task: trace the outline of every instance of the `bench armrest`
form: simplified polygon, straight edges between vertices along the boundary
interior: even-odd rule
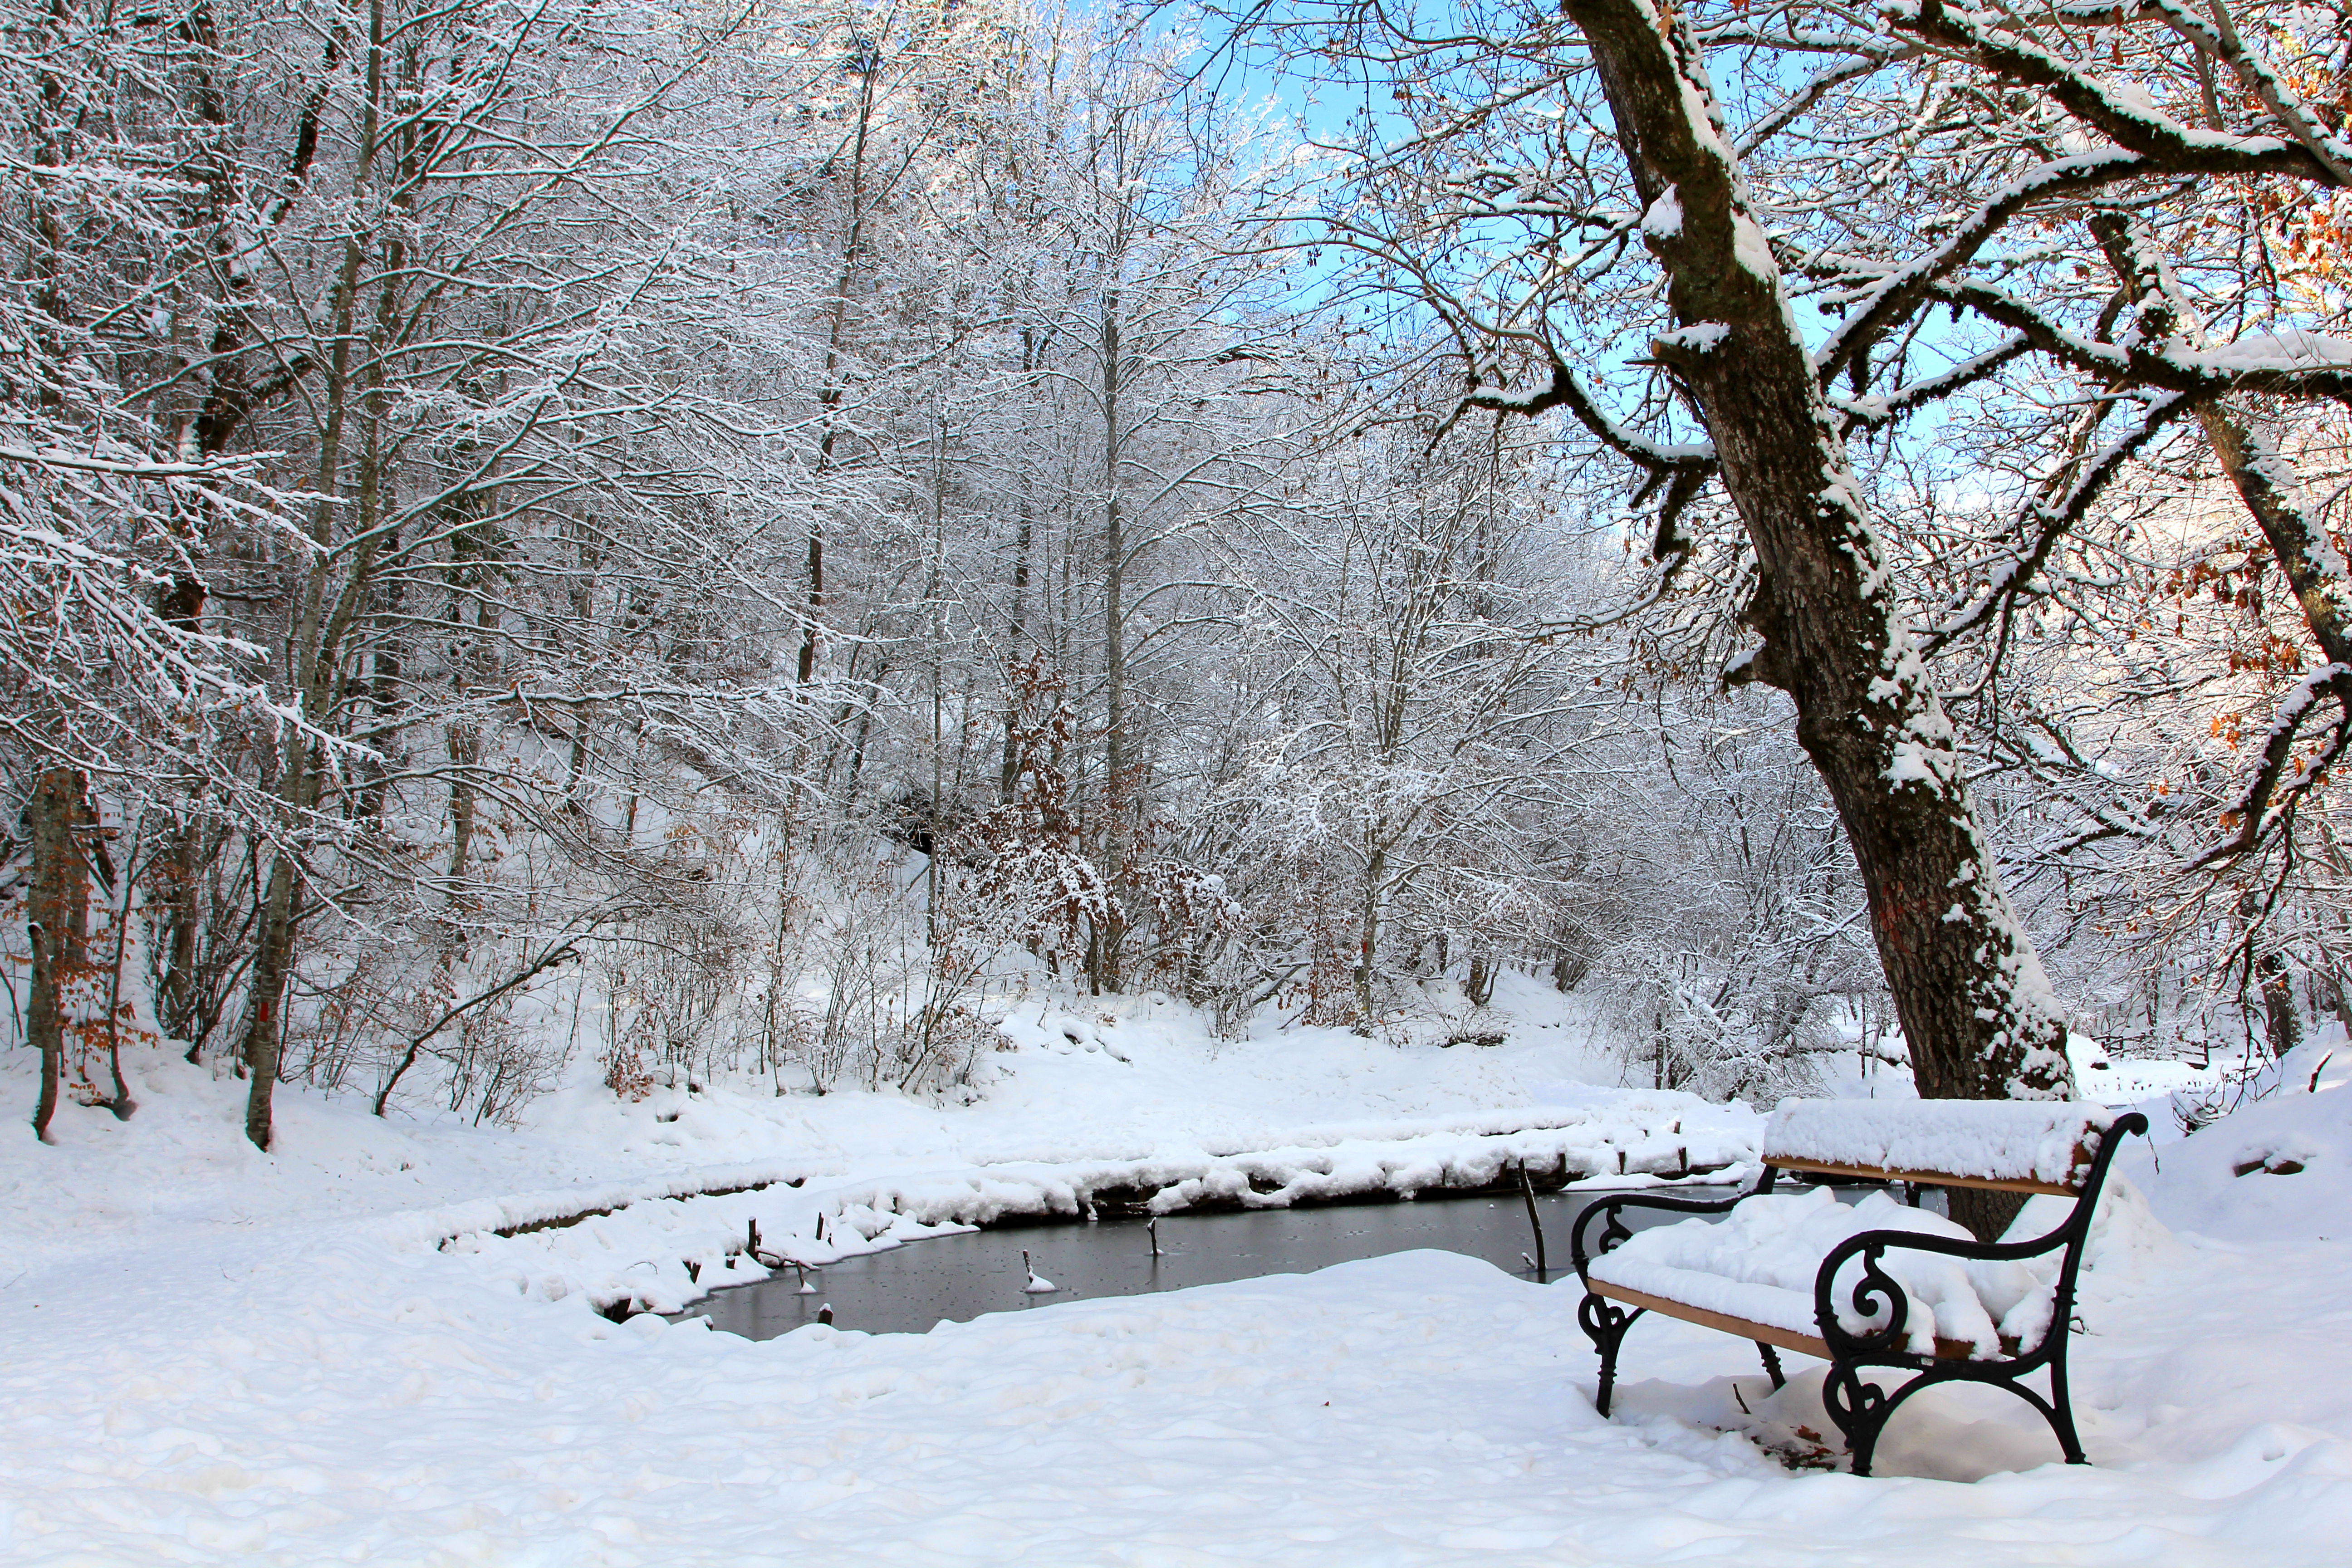
[[[1572,1262],[1575,1271],[1582,1278],[1591,1261],[1631,1237],[1632,1231],[1621,1223],[1620,1216],[1624,1209],[1638,1207],[1691,1215],[1726,1214],[1740,1203],[1772,1188],[1775,1173],[1768,1167],[1756,1186],[1727,1198],[1706,1200],[1652,1194],[1644,1192],[1626,1193],[1594,1203],[1580,1214],[1571,1230]],[[1605,1222],[1592,1245],[1588,1246],[1588,1232],[1597,1216]]]
[[[2051,1332],[2063,1334],[2082,1252],[2109,1165],[2123,1135],[2147,1132],[2146,1117],[2135,1112],[2117,1119],[2104,1139],[2072,1209],[2063,1221],[2043,1236],[2015,1242],[1988,1242],[1903,1230],[1876,1230],[1858,1233],[1834,1245],[1821,1262],[1815,1280],[1815,1315],[1822,1338],[1834,1349],[1874,1355],[1904,1345],[1909,1299],[1899,1284],[1877,1266],[1885,1252],[1895,1249],[1937,1254],[1968,1261],[2018,1261],[2059,1251],[2064,1255],[2054,1287],[2057,1319]],[[1850,1294],[1854,1310],[1867,1317],[1886,1310],[1890,1320],[1885,1328],[1857,1335],[1840,1327],[1835,1308],[1835,1279],[1841,1267],[1859,1255],[1864,1268]]]
[[[1903,1230],[1874,1230],[1856,1234],[1836,1244],[1822,1260],[1815,1279],[1815,1314],[1823,1340],[1834,1348],[1874,1353],[1897,1350],[1906,1343],[1909,1300],[1900,1284],[1878,1266],[1885,1252],[1895,1249],[1938,1254],[1970,1261],[2020,1260],[2064,1248],[2074,1237],[2076,1224],[2072,1215],[2064,1224],[2046,1236],[2021,1243],[1985,1243]],[[1836,1276],[1843,1266],[1860,1256],[1863,1271],[1850,1290],[1853,1310],[1866,1318],[1886,1310],[1890,1319],[1883,1328],[1860,1333],[1844,1329],[1839,1321],[1836,1307]]]

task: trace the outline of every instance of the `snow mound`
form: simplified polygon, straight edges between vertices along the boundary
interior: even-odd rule
[[[2178,1263],[2183,1254],[2175,1236],[2154,1212],[2147,1196],[2131,1182],[2112,1170],[2100,1195],[2084,1248],[2083,1267],[2086,1273],[2102,1271],[2117,1276],[2135,1274],[2155,1265]],[[2011,1242],[2038,1239],[2071,1218],[2077,1199],[2042,1194],[2030,1198],[2002,1239]]]
[[[1049,1005],[1034,1020],[1013,1015],[998,1025],[998,1032],[1018,1046],[1060,1054],[1098,1052],[1122,1064],[1132,1060],[1118,1041],[1117,1031],[1071,1012],[1055,1010]]]
[[[2177,1228],[2227,1241],[2260,1245],[2352,1237],[2352,1051],[2337,1024],[2263,1072],[2248,1089],[2249,1100],[2233,1113],[2196,1132],[2163,1145],[2135,1163],[2135,1173],[2147,1184],[2157,1210]]]

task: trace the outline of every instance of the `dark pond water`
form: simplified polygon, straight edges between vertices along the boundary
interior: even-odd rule
[[[1535,1250],[1524,1201],[1481,1196],[1160,1217],[1156,1257],[1146,1221],[1133,1220],[1013,1227],[932,1238],[810,1270],[804,1282],[792,1271],[715,1292],[680,1313],[753,1339],[772,1338],[814,1321],[822,1306],[832,1307],[834,1327],[877,1332],[924,1332],[940,1322],[1077,1300],[1150,1293],[1275,1274],[1306,1272],[1347,1261],[1419,1248],[1439,1248],[1477,1257],[1529,1279],[1535,1273],[1522,1258]],[[1538,1196],[1552,1282],[1570,1279],[1570,1228],[1579,1215],[1611,1191],[1573,1189]],[[1024,1248],[1038,1275],[1061,1288],[1051,1294],[1025,1294]],[[1684,1187],[1675,1195],[1709,1198],[1729,1195],[1730,1188]],[[1626,1216],[1633,1227],[1678,1217],[1635,1210]]]

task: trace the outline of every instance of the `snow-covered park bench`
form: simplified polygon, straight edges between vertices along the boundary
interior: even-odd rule
[[[1877,1437],[1896,1405],[1932,1384],[1963,1380],[2005,1387],[2043,1414],[2070,1463],[2085,1462],[2070,1408],[2065,1363],[2075,1284],[2098,1195],[2121,1138],[2147,1131],[2146,1118],[2076,1102],[1786,1101],[1767,1123],[1757,1187],[1727,1200],[1706,1201],[1631,1194],[1601,1201],[1580,1216],[1572,1236],[1575,1267],[1587,1289],[1578,1318],[1601,1357],[1596,1407],[1608,1415],[1621,1342],[1633,1320],[1653,1311],[1738,1335],[1756,1342],[1776,1390],[1784,1382],[1776,1349],[1796,1350],[1831,1363],[1823,1399],[1847,1441],[1855,1475],[1868,1475]],[[1921,1186],[1989,1188],[2074,1199],[2061,1220],[2031,1205],[2011,1234],[2050,1225],[2032,1239],[1980,1244],[1958,1224],[1916,1206]],[[1874,1182],[1908,1186],[1908,1206],[1881,1191],[1846,1206],[1822,1184],[1794,1194],[1772,1190],[1782,1171],[1839,1183]],[[1633,1208],[1722,1216],[1628,1231],[1622,1215]],[[1891,1392],[1862,1374],[1878,1367],[1917,1374]],[[2021,1380],[2046,1367],[2050,1392],[2046,1399]]]

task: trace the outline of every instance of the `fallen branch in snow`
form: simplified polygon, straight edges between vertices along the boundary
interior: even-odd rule
[[[591,1218],[609,1215],[632,1205],[624,1203],[609,1205],[586,1208],[564,1215],[492,1230],[490,1234],[506,1237],[570,1227]],[[667,1194],[651,1201],[682,1202],[696,1197],[717,1197],[762,1190],[773,1184],[762,1182],[740,1185],[713,1188],[692,1193]],[[801,1184],[797,1180],[782,1184],[795,1187]]]
[[[604,919],[606,911],[599,910],[569,922],[562,931],[534,959],[494,986],[448,1008],[428,1026],[409,1039],[403,1058],[379,1090],[373,1106],[374,1116],[384,1117],[390,1094],[415,1062],[423,1045],[462,1015],[521,986],[542,973],[578,957],[576,931],[581,925]]]
[[[455,1207],[401,1216],[394,1223],[407,1235],[386,1239],[414,1240],[438,1249],[464,1236],[479,1234],[507,1237],[566,1228],[646,1203],[721,1197],[762,1191],[773,1186],[799,1189],[810,1177],[803,1172],[751,1166],[717,1169],[680,1175],[664,1182],[470,1202]]]

